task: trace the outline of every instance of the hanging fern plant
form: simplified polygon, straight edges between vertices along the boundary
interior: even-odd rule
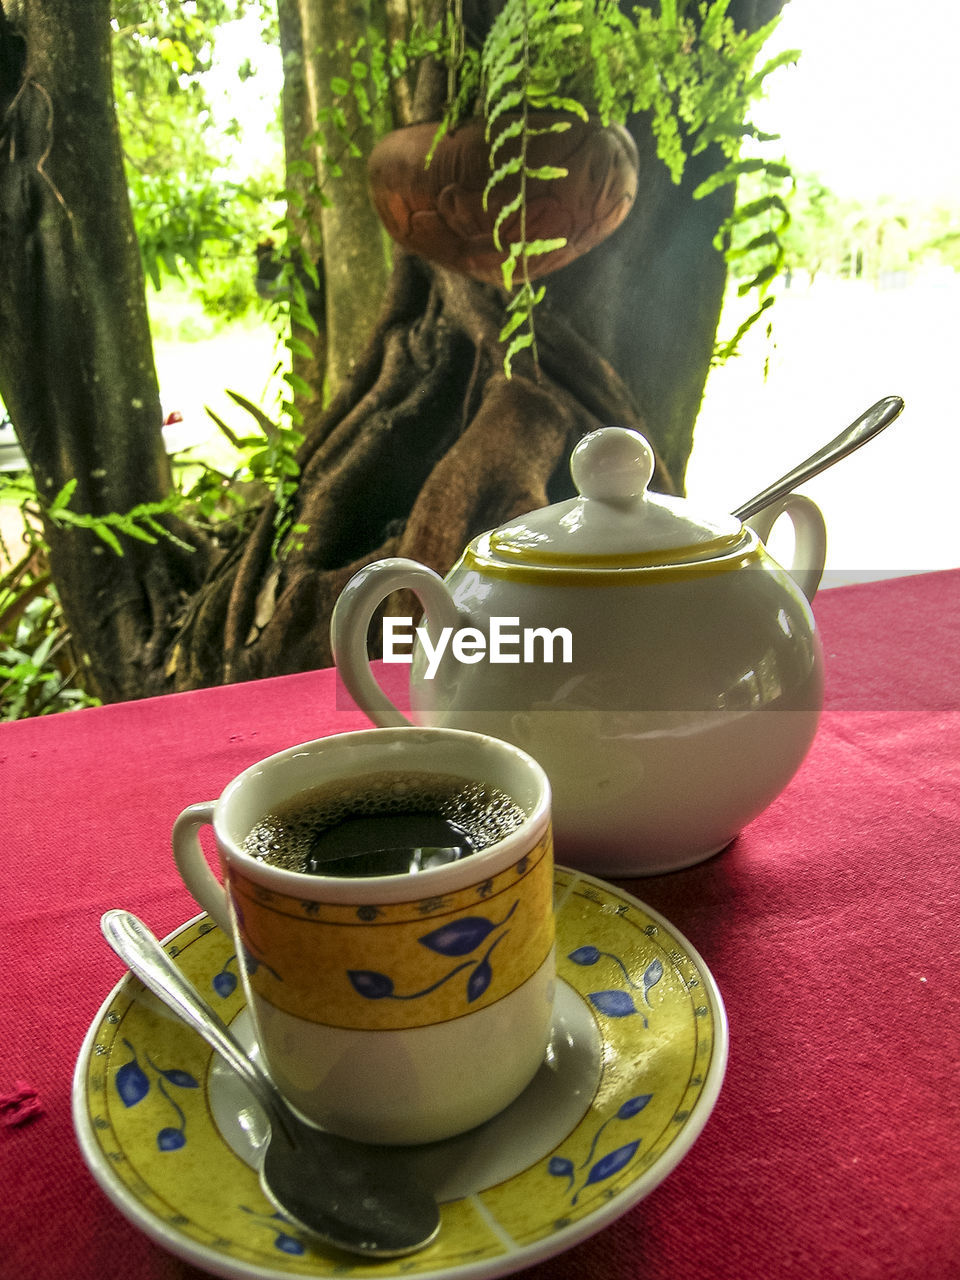
[[[762,170],[772,179],[789,179],[787,166],[757,158],[740,159],[743,138],[766,140],[748,121],[747,112],[772,70],[797,58],[796,51],[783,52],[756,71],[757,58],[777,19],[751,34],[738,31],[727,12],[730,0],[711,0],[697,5],[697,19],[679,13],[675,0],[662,0],[659,15],[638,5],[629,16],[612,0],[507,0],[492,24],[479,56],[479,74],[492,170],[484,198],[489,201],[503,182],[519,180],[518,193],[500,210],[494,232],[497,248],[503,251],[503,284],[512,295],[502,336],[507,370],[519,350],[536,347],[533,313],[545,290],[531,281],[530,260],[563,247],[563,241],[528,238],[524,218],[528,181],[563,178],[566,170],[529,167],[527,158],[530,142],[539,133],[570,128],[568,119],[541,124],[543,112],[561,112],[572,118],[622,124],[637,113],[649,112],[658,154],[675,182],[680,182],[688,158],[716,143],[727,163],[693,193],[699,198],[736,179],[744,172]],[[789,216],[781,196],[739,211],[720,229],[721,246],[726,247],[733,227],[780,212],[779,221],[746,238],[750,251],[769,249],[768,258],[744,289],[764,291],[781,267],[783,252],[779,237]],[[519,213],[519,234],[506,245],[498,238],[509,217]],[[726,352],[773,301],[762,296],[759,308],[742,326]],[[509,159],[498,159],[511,139],[517,144]]]
[[[678,184],[688,159],[715,145],[723,159],[721,167],[693,192],[700,199],[747,173],[762,173],[769,185],[792,180],[787,165],[740,153],[744,140],[773,141],[750,124],[748,113],[771,71],[798,58],[797,50],[784,51],[757,68],[758,57],[779,18],[751,33],[739,31],[728,13],[730,0],[661,0],[658,13],[639,5],[624,13],[615,0],[505,0],[480,47],[466,41],[459,0],[450,0],[444,18],[431,26],[415,20],[409,42],[392,42],[367,32],[353,47],[353,79],[337,85],[359,104],[361,121],[369,123],[392,82],[420,58],[432,58],[447,65],[448,97],[430,155],[443,137],[473,115],[483,116],[491,166],[483,195],[484,207],[497,207],[492,238],[501,257],[501,281],[510,296],[502,337],[507,375],[517,354],[528,348],[536,359],[535,309],[546,291],[536,280],[535,259],[563,250],[565,238],[532,236],[527,216],[530,185],[566,178],[567,169],[530,160],[538,136],[569,130],[577,120],[623,125],[639,112],[649,114],[658,156]],[[771,193],[736,210],[719,231],[716,245],[733,259],[746,254],[760,263],[753,278],[740,287],[741,296],[755,290],[759,304],[730,342],[717,349],[721,359],[733,352],[740,337],[770,306],[769,288],[784,260],[780,236],[790,218],[782,194]],[[336,155],[331,140],[337,128],[336,115],[320,124],[328,130],[327,155]]]

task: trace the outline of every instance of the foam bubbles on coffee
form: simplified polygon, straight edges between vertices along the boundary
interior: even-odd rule
[[[392,771],[333,781],[302,793],[261,818],[243,841],[244,850],[259,860],[295,872],[356,877],[412,873],[455,861],[495,844],[522,824],[526,813],[508,793],[482,782],[441,774]]]

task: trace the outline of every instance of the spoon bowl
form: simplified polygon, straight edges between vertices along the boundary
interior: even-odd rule
[[[345,1251],[372,1259],[404,1256],[428,1245],[439,1231],[439,1210],[434,1196],[411,1174],[402,1150],[365,1145],[327,1133],[306,1122],[290,1107],[266,1074],[249,1058],[217,1013],[201,997],[143,922],[129,912],[113,909],[102,916],[101,927],[107,941],[146,987],[192,1028],[239,1074],[268,1117],[270,1131],[259,1173],[262,1190],[281,1213],[308,1232]]]

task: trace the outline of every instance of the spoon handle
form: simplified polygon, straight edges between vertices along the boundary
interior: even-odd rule
[[[255,1097],[271,1118],[278,1117],[278,1105],[273,1086],[247,1055],[214,1009],[210,1007],[165,951],[158,940],[138,917],[124,910],[112,909],[101,917],[101,928],[108,943],[147,988],[186,1022],[241,1076]]]
[[[741,521],[746,520],[773,502],[791,492],[802,483],[821,472],[838,460],[863,445],[882,430],[899,415],[905,404],[899,396],[888,396],[877,402],[832,440],[760,493],[733,511],[733,515]]]

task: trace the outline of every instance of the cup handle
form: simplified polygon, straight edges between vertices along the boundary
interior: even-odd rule
[[[189,806],[176,819],[172,832],[172,843],[175,863],[186,886],[197,902],[225,932],[231,933],[231,920],[226,890],[211,870],[199,840],[199,831],[202,826],[212,824],[215,802],[205,802]]]
[[[786,568],[808,600],[812,602],[821,581],[826,557],[826,528],[824,518],[818,506],[809,498],[799,493],[791,493],[764,508],[746,521],[765,543],[775,523],[783,515],[787,515],[794,527],[795,545],[792,564]]]
[[[380,727],[404,726],[411,723],[386,695],[373,675],[367,651],[367,635],[373,614],[388,594],[401,589],[411,589],[423,605],[428,626],[439,630],[446,626],[455,628],[461,623],[456,606],[440,576],[432,570],[410,559],[394,557],[372,563],[359,570],[346,584],[335,605],[331,620],[331,642],[334,660],[346,687],[360,708]]]

